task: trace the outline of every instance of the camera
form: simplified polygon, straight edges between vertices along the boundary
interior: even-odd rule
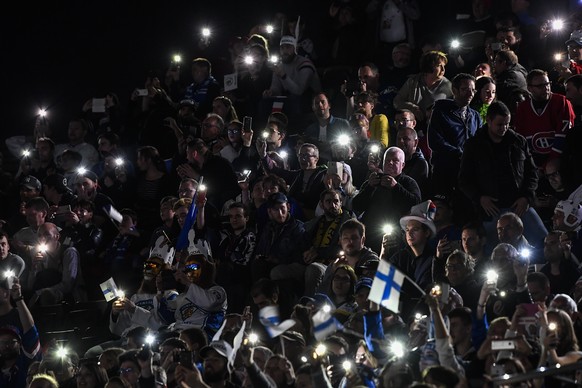
[[[243,132],[249,133],[252,129],[252,117],[248,116],[244,116],[243,121]]]

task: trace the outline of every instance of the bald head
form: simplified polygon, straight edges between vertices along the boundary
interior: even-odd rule
[[[53,223],[47,222],[39,227],[37,234],[40,241],[45,243],[58,242],[60,235],[57,226]]]
[[[399,148],[394,146],[387,149],[384,155],[383,172],[393,177],[396,177],[400,175],[404,166],[405,160],[405,155],[403,151]]]
[[[404,151],[406,160],[410,160],[412,156],[416,151],[418,144],[418,136],[416,130],[410,127],[406,127],[404,128],[400,128],[397,133],[397,146]]]

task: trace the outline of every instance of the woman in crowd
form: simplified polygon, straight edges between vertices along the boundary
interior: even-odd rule
[[[475,84],[476,89],[476,93],[471,103],[471,107],[477,111],[480,115],[483,121],[485,123],[487,111],[490,104],[496,100],[496,84],[493,78],[487,76],[483,76],[478,78]]]

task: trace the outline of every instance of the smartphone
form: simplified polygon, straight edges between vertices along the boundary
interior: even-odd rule
[[[238,183],[242,183],[246,181],[249,177],[251,173],[251,171],[249,170],[245,170],[245,171],[237,173],[238,179]]]
[[[59,215],[60,214],[67,214],[71,212],[71,208],[70,205],[67,205],[63,206],[59,206],[57,209],[55,214]]]
[[[147,96],[148,94],[148,90],[146,89],[136,89],[137,91],[137,95],[140,96]]]
[[[186,350],[181,350],[180,352],[174,355],[174,357],[173,361],[187,368],[192,369],[194,364],[193,361],[193,352]]]
[[[252,129],[252,117],[248,116],[244,116],[243,121],[243,131],[247,133],[251,131]]]
[[[515,342],[512,340],[493,340],[491,343],[491,349],[494,350],[514,350],[515,348]]]

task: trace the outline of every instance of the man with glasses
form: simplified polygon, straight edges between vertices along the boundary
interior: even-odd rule
[[[309,219],[314,215],[316,207],[319,201],[320,194],[325,188],[324,180],[327,170],[326,166],[318,165],[319,158],[319,151],[318,147],[310,143],[304,143],[300,148],[298,154],[300,169],[296,170],[287,170],[277,167],[272,159],[266,155],[266,146],[259,147],[259,154],[266,169],[270,172],[282,177],[290,186],[289,191],[289,195],[297,200],[300,204],[303,210],[303,214]]]
[[[568,132],[573,125],[575,116],[571,103],[564,95],[553,93],[547,71],[535,69],[529,72],[527,76],[527,87],[531,97],[519,104],[517,108],[515,120],[515,131],[524,136],[527,140],[537,167],[542,168],[549,159],[561,157],[564,148],[565,138]]]
[[[201,137],[209,148],[214,151],[214,146],[219,142],[219,138],[224,135],[224,131],[225,125],[224,121],[220,115],[213,113],[209,113],[202,123]]]
[[[419,139],[416,130],[411,127],[399,127],[397,134],[397,147],[403,150],[405,155],[405,164],[403,172],[414,179],[418,184],[422,193],[427,192],[426,187],[429,175],[429,165],[422,152],[418,147]]]

